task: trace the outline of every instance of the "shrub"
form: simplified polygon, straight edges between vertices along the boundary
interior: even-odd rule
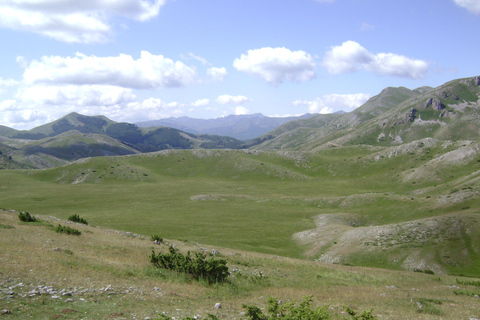
[[[31,216],[28,212],[20,212],[18,216],[19,220],[25,222],[36,222],[37,220],[36,218]]]
[[[414,271],[415,272],[423,273],[428,274],[434,275],[435,274],[433,270],[427,269],[424,270],[422,269],[415,268]]]
[[[85,219],[80,217],[78,214],[75,214],[73,215],[69,217],[68,216],[68,220],[73,222],[80,223],[87,225],[88,225],[88,223]]]
[[[246,310],[245,314],[249,320],[271,320],[279,318],[289,320],[295,320],[299,319],[306,320],[326,320],[331,318],[327,306],[313,309],[311,308],[312,300],[312,296],[307,296],[301,303],[297,304],[293,302],[282,304],[274,298],[268,298],[268,305],[267,309],[270,315],[265,315],[259,307],[252,305],[242,305]]]
[[[67,226],[63,226],[59,224],[55,229],[56,232],[59,233],[63,233],[71,235],[81,235],[81,232],[78,230]]]
[[[480,287],[480,281],[462,281],[457,278],[456,280],[457,284],[461,284],[466,285],[476,286]]]
[[[199,252],[195,253],[195,257],[192,257],[189,250],[186,256],[180,253],[178,249],[171,246],[169,248],[169,253],[165,254],[160,253],[156,254],[153,250],[150,259],[152,264],[159,268],[167,269],[187,274],[191,276],[196,280],[203,279],[209,282],[209,283],[224,282],[229,275],[227,264],[227,261],[223,259],[217,259],[211,258],[207,259],[205,254]]]
[[[150,238],[151,240],[155,242],[156,241],[157,243],[161,243],[163,242],[163,238],[156,234],[155,235],[151,235]]]

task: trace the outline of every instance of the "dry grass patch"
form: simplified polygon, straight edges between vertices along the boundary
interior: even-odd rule
[[[344,305],[359,312],[372,309],[375,316],[385,319],[406,319],[422,317],[422,319],[457,318],[480,317],[477,298],[464,295],[455,295],[454,290],[477,290],[477,288],[459,283],[455,277],[430,275],[418,273],[343,266],[234,250],[218,247],[205,248],[198,244],[165,239],[165,244],[156,244],[147,237],[129,233],[60,221],[54,217],[40,216],[37,223],[23,223],[18,220],[18,213],[0,211],[0,224],[14,227],[0,230],[0,309],[10,311],[9,319],[51,319],[61,315],[63,319],[87,318],[92,319],[109,319],[116,318],[135,319],[154,318],[163,311],[170,317],[200,316],[204,318],[211,313],[222,319],[240,319],[244,304],[265,307],[270,296],[283,301],[302,301],[305,296],[313,295],[313,307],[328,306],[334,320],[346,317]],[[149,256],[152,250],[167,252],[168,245],[175,245],[182,253],[200,251],[211,252],[215,248],[221,257],[227,260],[231,275],[226,283],[210,285],[206,282],[196,281],[185,275],[155,268],[149,264]],[[80,230],[83,234],[76,236],[56,233],[52,227],[59,223],[68,225]],[[443,304],[430,304],[429,299],[439,299]],[[220,309],[214,309],[216,303],[222,304]],[[68,313],[62,310],[75,310]]]

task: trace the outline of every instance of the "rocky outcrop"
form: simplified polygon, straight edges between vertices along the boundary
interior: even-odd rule
[[[409,122],[413,122],[415,119],[417,110],[414,108],[413,108],[407,112],[405,116],[406,121]]]
[[[425,104],[425,108],[432,106],[432,109],[436,111],[440,111],[444,109],[445,109],[445,107],[442,103],[438,98],[431,98],[427,100]]]
[[[478,76],[474,78],[474,82],[476,86],[477,84],[477,86],[480,85],[480,76]]]

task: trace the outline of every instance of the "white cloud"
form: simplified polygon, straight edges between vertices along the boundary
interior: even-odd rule
[[[223,67],[221,68],[212,67],[207,69],[207,75],[216,81],[223,81],[227,74],[227,72],[226,68]]]
[[[196,70],[178,61],[174,61],[161,55],[155,55],[143,50],[139,59],[135,60],[129,55],[122,54],[116,57],[103,57],[89,56],[79,53],[73,57],[43,56],[40,61],[34,60],[29,64],[24,73],[24,79],[27,84],[44,83],[54,84],[97,85],[111,85],[139,89],[165,87],[181,87],[195,82]]]
[[[202,107],[207,105],[211,102],[210,101],[209,99],[201,99],[197,100],[193,103],[192,104],[193,107]]]
[[[186,56],[182,54],[182,56],[181,54],[182,59],[186,60],[190,60],[192,59],[198,61],[203,65],[207,66],[211,66],[211,63],[209,62],[204,58],[200,56],[198,56],[192,53],[190,53]]]
[[[342,45],[333,47],[326,54],[324,58],[323,63],[329,73],[338,74],[348,72],[355,72],[364,69],[380,75],[387,75],[408,78],[417,79],[424,78],[430,65],[425,61],[416,59],[412,59],[404,56],[391,53],[385,53],[373,54],[356,42],[352,41],[345,41]]]
[[[0,76],[0,94],[4,93],[5,92],[9,89],[18,85],[18,81],[11,79],[2,79]]]
[[[454,0],[455,4],[460,7],[466,8],[469,12],[476,14],[480,14],[480,1],[476,0]]]
[[[238,115],[245,115],[249,113],[249,109],[246,108],[242,106],[238,106],[236,107],[235,108],[235,114]]]
[[[46,106],[57,106],[60,108],[65,105],[78,107],[99,106],[107,106],[122,105],[134,101],[136,98],[131,89],[126,89],[114,86],[102,86],[94,85],[76,86],[72,85],[64,86],[45,86],[41,85],[26,88],[19,91],[16,98],[23,103],[34,103]]]
[[[302,105],[307,107],[309,113],[318,113],[325,114],[330,113],[341,110],[346,111],[350,111],[364,104],[372,95],[361,93],[356,94],[331,94],[325,95],[316,99],[312,101],[304,100],[297,100],[292,103],[296,106]]]
[[[233,65],[238,70],[250,74],[258,76],[275,86],[280,84],[285,81],[292,81],[305,82],[315,77],[315,62],[311,55],[303,51],[292,51],[286,48],[275,48],[266,47],[259,49],[249,50],[247,54],[242,54],[240,58],[235,59]]]
[[[244,96],[238,95],[239,96],[224,95],[220,95],[216,100],[217,103],[222,104],[240,104],[245,103],[251,101],[250,99]]]
[[[165,4],[165,0],[146,1],[142,0],[102,0],[98,1],[92,0],[23,0],[1,0],[0,5],[0,28],[6,28],[14,30],[32,32],[61,41],[71,43],[95,43],[108,41],[112,31],[108,21],[111,16],[120,16],[139,21],[146,21],[158,15],[161,7]]]

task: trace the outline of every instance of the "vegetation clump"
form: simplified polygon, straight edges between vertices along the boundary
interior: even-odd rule
[[[20,212],[18,216],[19,220],[23,222],[36,222],[37,220],[36,218],[32,216],[27,212]]]
[[[82,218],[77,214],[75,214],[68,217],[68,220],[73,222],[80,223],[87,225],[88,225],[88,223],[86,219]]]
[[[78,230],[67,226],[63,226],[59,224],[55,229],[56,232],[59,233],[63,233],[71,235],[81,235],[81,231]]]
[[[205,254],[198,252],[192,257],[189,250],[186,256],[182,254],[177,249],[170,245],[169,249],[169,253],[164,254],[160,252],[157,255],[153,250],[150,259],[151,263],[156,267],[175,271],[187,274],[197,280],[201,279],[206,280],[209,284],[225,282],[229,274],[226,259],[215,259],[211,258],[207,259]]]
[[[276,299],[271,297],[268,300],[268,305],[267,310],[269,314],[264,314],[261,308],[253,305],[242,305],[246,310],[246,315],[248,319],[255,320],[271,320],[279,318],[289,320],[303,319],[306,320],[326,320],[331,318],[327,306],[312,309],[311,305],[312,303],[312,296],[306,296],[302,302],[297,305],[295,302],[291,302],[283,304]]]
[[[159,234],[155,234],[150,236],[151,241],[154,241],[156,243],[163,243],[163,238],[158,235]]]

